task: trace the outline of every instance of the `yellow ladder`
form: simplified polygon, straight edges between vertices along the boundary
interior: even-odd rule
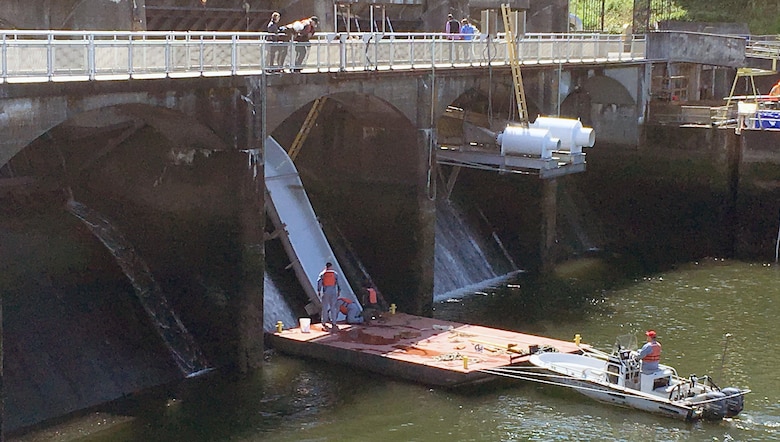
[[[520,63],[517,54],[516,37],[516,33],[511,18],[511,12],[509,4],[501,4],[502,15],[504,24],[505,37],[512,74],[516,101],[518,110],[518,120],[522,125],[527,127],[529,123],[528,113],[526,103],[524,88],[520,68]]]
[[[296,136],[288,152],[289,157],[294,161],[316,120],[326,101],[326,97],[320,97],[315,100],[305,119],[303,124]]]

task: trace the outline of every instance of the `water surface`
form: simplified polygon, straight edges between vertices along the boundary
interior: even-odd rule
[[[719,385],[753,389],[740,416],[720,422],[685,422],[597,403],[572,391],[517,381],[506,381],[456,390],[432,388],[334,364],[273,355],[261,371],[249,378],[202,377],[100,410],[16,440],[159,441],[453,441],[572,441],[576,440],[665,441],[704,440],[711,441],[780,440],[780,380],[774,370],[780,347],[777,337],[777,318],[780,314],[780,268],[774,265],[707,260],[636,280],[620,288],[604,293],[605,304],[574,319],[547,318],[531,323],[515,323],[513,329],[569,340],[578,332],[587,343],[609,351],[617,335],[635,333],[638,338],[647,327],[657,330],[663,347],[662,361],[676,367],[681,376],[711,374]],[[512,323],[505,310],[486,308],[504,289],[484,289],[482,294],[436,304],[436,317],[490,325]]]

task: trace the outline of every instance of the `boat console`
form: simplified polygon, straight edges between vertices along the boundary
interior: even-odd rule
[[[666,388],[671,385],[672,377],[674,373],[672,369],[666,368],[661,368],[653,373],[641,373],[641,391],[650,393],[654,390],[659,390],[666,393]]]

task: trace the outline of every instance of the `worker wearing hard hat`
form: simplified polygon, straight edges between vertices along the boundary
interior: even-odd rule
[[[777,108],[778,105],[780,105],[780,80],[778,80],[769,92],[769,107],[773,108]]]
[[[381,294],[370,279],[368,279],[364,282],[363,289],[363,317],[365,322],[369,324],[372,319],[373,321],[382,315],[382,312],[387,311],[387,303]]]
[[[340,295],[340,290],[338,273],[332,267],[332,262],[327,262],[324,270],[319,274],[317,282],[317,290],[321,300],[321,321],[323,330],[328,330],[328,322],[331,326],[330,331],[334,332],[338,331],[336,324],[339,311],[337,300]]]
[[[770,96],[779,97],[780,95],[780,80],[778,80],[776,84],[774,84],[769,93]]]
[[[643,346],[638,353],[637,358],[642,360],[642,373],[651,373],[658,370],[661,352],[661,344],[656,340],[657,336],[656,332],[653,330],[648,330],[645,334],[647,338],[647,342]]]
[[[345,315],[348,324],[361,324],[365,321],[361,314],[361,310],[358,304],[352,300],[344,297],[340,297],[337,299],[340,312]]]

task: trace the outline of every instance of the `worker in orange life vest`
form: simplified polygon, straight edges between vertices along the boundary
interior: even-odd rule
[[[317,282],[317,290],[322,304],[321,313],[321,322],[324,330],[328,329],[327,323],[330,322],[331,327],[330,331],[334,332],[338,331],[336,324],[339,311],[338,306],[337,299],[340,295],[340,290],[338,274],[332,267],[332,262],[327,262],[324,270],[319,274]]]
[[[651,373],[658,370],[661,352],[661,344],[656,339],[657,335],[654,330],[648,330],[646,333],[647,341],[640,350],[637,356],[637,358],[642,360],[642,373]]]
[[[339,311],[345,315],[348,324],[362,324],[364,321],[363,317],[361,314],[361,310],[357,303],[354,302],[350,299],[344,297],[340,297],[336,300],[338,300]]]
[[[780,79],[772,88],[769,93],[770,96],[776,97],[780,97]]]
[[[381,293],[377,290],[372,281],[369,279],[365,281],[363,287],[364,291],[363,296],[363,315],[365,322],[369,322],[371,320],[381,316],[381,313],[387,310],[387,304]]]

